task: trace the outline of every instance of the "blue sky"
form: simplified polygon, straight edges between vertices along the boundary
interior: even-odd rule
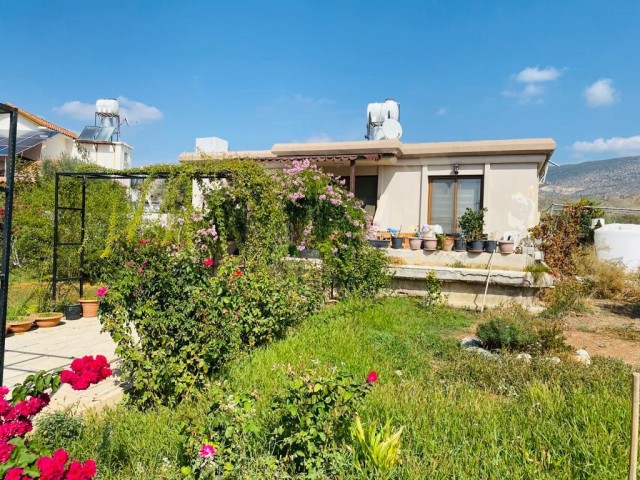
[[[82,1],[2,1],[0,23],[3,33],[3,73],[0,77],[0,101],[10,102],[78,132],[93,119],[92,106],[97,98],[119,97],[133,124],[124,128],[123,139],[135,147],[134,165],[176,161],[180,151],[194,151],[195,137],[218,136],[229,140],[231,150],[268,149],[276,142],[364,139],[366,103],[392,98],[399,100],[405,142],[420,142],[553,136],[559,145],[553,160],[562,163],[640,154],[640,52],[640,1],[416,1],[232,1],[114,1],[107,4]]]

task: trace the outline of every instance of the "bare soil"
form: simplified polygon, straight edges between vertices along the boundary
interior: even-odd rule
[[[617,358],[633,366],[640,366],[640,304],[624,304],[608,301],[593,301],[587,313],[575,313],[565,317],[565,328],[564,333],[568,344],[576,348],[584,348],[592,355],[602,355]]]

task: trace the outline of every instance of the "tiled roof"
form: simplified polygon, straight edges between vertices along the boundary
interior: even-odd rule
[[[66,129],[45,119],[23,109],[18,107],[19,115],[20,115],[38,125],[63,134],[73,139],[77,139],[79,135],[72,131]],[[5,103],[10,106],[15,106],[9,103]]]

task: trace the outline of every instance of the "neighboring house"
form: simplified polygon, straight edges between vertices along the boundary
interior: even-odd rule
[[[549,160],[557,145],[551,138],[435,143],[403,143],[398,140],[384,140],[320,143],[275,144],[270,151],[212,152],[200,147],[193,153],[182,153],[179,158],[180,162],[195,162],[210,159],[254,159],[269,169],[281,169],[294,160],[309,160],[326,171],[344,177],[350,190],[361,200],[379,228],[395,227],[407,232],[424,224],[441,225],[446,233],[458,233],[457,220],[466,208],[478,209],[487,207],[485,232],[498,239],[506,232],[516,231],[523,235],[539,222],[538,203],[538,186],[545,176]]]
[[[104,167],[118,169],[131,168],[131,155],[133,148],[124,142],[101,141],[81,139],[77,133],[66,129],[39,116],[19,108],[17,132],[17,154],[19,158],[29,161],[37,161],[48,158],[59,158],[64,155],[75,156]],[[3,175],[7,152],[9,124],[9,114],[0,115],[0,175]]]

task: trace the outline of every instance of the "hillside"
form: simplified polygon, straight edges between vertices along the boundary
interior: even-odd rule
[[[540,189],[540,196],[545,197],[556,197],[577,198],[583,196],[604,199],[610,199],[636,197],[640,195],[640,156],[634,156],[564,165],[558,167],[550,166],[545,184]]]

